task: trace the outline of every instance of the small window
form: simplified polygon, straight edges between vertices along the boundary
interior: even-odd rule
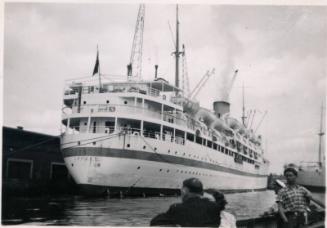
[[[32,179],[33,169],[33,162],[32,160],[16,159],[8,159],[7,162],[7,176],[8,178],[23,179]]]
[[[215,143],[213,143],[213,149],[216,150],[217,150],[217,144]]]
[[[146,149],[146,146],[144,144],[143,149]]]
[[[130,146],[130,144],[127,144],[128,149]]]
[[[109,100],[106,100],[106,103],[109,104],[110,103]]]
[[[86,104],[86,101],[83,101],[83,104]]]
[[[124,104],[128,104],[128,102],[126,101],[124,101]]]

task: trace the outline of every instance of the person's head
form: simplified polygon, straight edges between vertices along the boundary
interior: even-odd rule
[[[215,189],[207,189],[206,192],[207,193],[211,195],[214,199],[218,206],[219,206],[220,210],[224,210],[227,203],[226,199],[225,198],[224,194],[219,191]],[[208,197],[209,200],[211,200],[211,197]]]
[[[202,183],[199,179],[195,178],[190,178],[183,181],[183,185],[181,191],[182,200],[183,198],[184,200],[187,196],[192,195],[198,195],[202,196],[203,194],[203,187]]]
[[[296,183],[297,173],[298,173],[297,169],[294,165],[291,165],[287,166],[284,170],[284,175],[288,184],[294,184]]]

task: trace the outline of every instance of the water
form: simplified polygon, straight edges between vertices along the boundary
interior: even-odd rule
[[[138,198],[115,199],[105,198],[87,198],[80,196],[60,196],[62,197],[16,198],[12,198],[3,200],[2,217],[2,223],[10,225],[17,224],[40,225],[61,225],[106,226],[148,226],[151,219],[159,213],[167,211],[170,205],[181,201],[179,197],[160,197]],[[259,216],[261,214],[274,204],[275,199],[275,195],[273,191],[263,191],[261,192],[255,192],[228,194],[225,195],[228,203],[225,209],[235,215],[237,219],[241,219]]]

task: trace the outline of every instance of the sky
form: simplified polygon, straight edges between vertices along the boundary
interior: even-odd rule
[[[229,95],[231,106],[231,115],[239,119],[242,115],[242,88],[243,84],[246,113],[257,110],[252,125],[263,137],[265,156],[270,162],[270,172],[281,172],[283,165],[290,162],[297,163],[301,161],[316,161],[318,157],[318,136],[320,121],[321,105],[326,103],[327,27],[327,6],[254,5],[182,4],[179,6],[181,43],[186,45],[186,54],[188,78],[191,91],[208,70],[215,69],[215,73],[211,76],[198,95],[197,100],[206,108],[212,108],[212,102],[223,97],[222,90],[230,81],[235,70],[239,71]],[[64,84],[65,80],[82,77],[91,77],[95,61],[97,44],[99,48],[101,74],[125,76],[130,55],[138,8],[138,4],[90,3],[23,3],[6,2],[4,6],[3,85],[3,125],[11,127],[22,126],[27,130],[54,135],[59,135]],[[154,77],[154,65],[159,64],[159,76],[174,84],[174,57],[170,54],[174,51],[175,15],[175,4],[146,4],[143,47],[143,61],[142,65],[143,79],[151,81]]]

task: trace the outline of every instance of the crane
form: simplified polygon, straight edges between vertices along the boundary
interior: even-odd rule
[[[261,124],[265,117],[267,113],[267,112],[266,110],[262,118],[256,128],[254,132],[255,133],[256,133]]]
[[[140,4],[138,12],[137,21],[136,23],[134,35],[129,65],[128,63],[127,68],[127,75],[129,80],[136,79],[140,80],[141,79],[142,67],[142,57],[143,37],[144,24],[145,10],[145,6],[144,4]]]
[[[256,110],[255,109],[252,117],[251,122],[249,126],[250,130],[252,127],[252,125],[256,114]]]
[[[235,81],[236,77],[238,73],[238,69],[237,68],[234,72],[234,74],[232,79],[228,86],[226,92],[227,90],[228,98],[229,96],[229,95],[233,87],[233,85]]]
[[[183,43],[182,48],[183,48],[182,55],[182,88],[183,92],[185,95],[185,97],[188,97],[190,93],[189,87],[189,81],[187,67],[187,62],[186,57],[185,46]]]
[[[207,71],[205,75],[203,76],[195,87],[189,94],[188,98],[191,99],[195,99],[198,94],[202,88],[208,80],[212,74],[213,75],[215,72],[215,68],[214,68],[210,71],[212,72],[208,71]]]

